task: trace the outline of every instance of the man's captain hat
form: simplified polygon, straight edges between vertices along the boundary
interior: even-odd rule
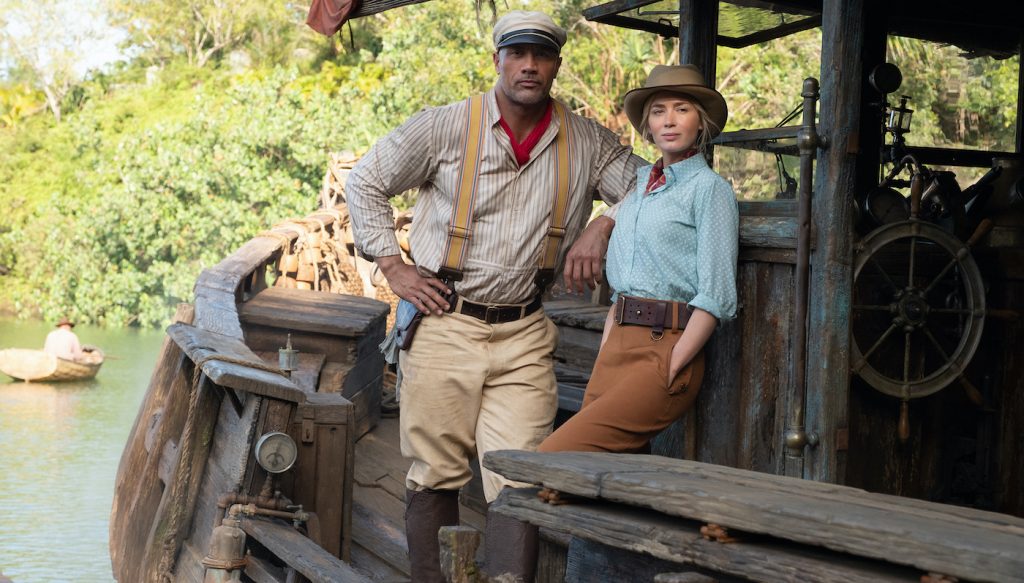
[[[515,10],[508,12],[495,23],[493,35],[496,50],[512,45],[523,44],[534,44],[546,46],[560,52],[567,39],[566,31],[554,23],[548,15],[540,12]]]

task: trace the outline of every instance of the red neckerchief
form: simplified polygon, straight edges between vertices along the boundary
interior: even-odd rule
[[[651,170],[645,193],[647,194],[660,187],[666,183],[666,178],[664,174],[664,164],[663,159],[659,159],[654,165]],[[692,149],[687,151],[679,161],[687,159],[697,154],[698,150],[696,149]]]
[[[511,143],[518,165],[523,166],[529,161],[530,153],[550,124],[552,117],[552,103],[549,99],[549,105],[544,115],[534,128],[522,143],[518,143],[510,127],[503,118],[499,119],[500,124],[510,139]]]

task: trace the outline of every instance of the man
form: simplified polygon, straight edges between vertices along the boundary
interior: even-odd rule
[[[57,323],[57,328],[48,334],[44,346],[44,351],[57,357],[67,360],[77,360],[81,358],[83,353],[78,337],[72,330],[75,324],[65,317]]]
[[[401,352],[399,363],[403,378],[400,405],[402,453],[413,461],[407,477],[406,528],[413,582],[440,582],[437,533],[440,526],[458,524],[458,490],[471,479],[470,457],[499,449],[533,449],[550,432],[557,407],[557,388],[551,363],[558,331],[540,308],[540,295],[549,281],[536,277],[552,223],[554,200],[568,200],[563,238],[557,245],[557,259],[564,259],[566,285],[576,289],[597,282],[613,221],[612,212],[586,226],[595,192],[612,205],[633,187],[637,168],[644,164],[608,130],[573,113],[550,97],[550,89],[559,69],[566,33],[544,13],[513,11],[499,19],[494,28],[496,83],[480,102],[465,101],[422,111],[377,143],[352,170],[345,188],[357,245],[363,254],[374,257],[394,292],[425,314],[410,348]],[[508,572],[531,581],[536,558],[512,556],[507,551],[524,545],[500,543],[535,538],[537,529],[493,513],[487,517],[485,569],[492,574]],[[401,260],[388,198],[419,187],[410,240],[415,266]],[[489,503],[510,482],[484,468],[484,492]],[[466,247],[460,268],[452,270],[447,252],[459,240],[449,232],[460,232]],[[458,229],[453,208],[471,199],[471,222]],[[467,136],[478,127],[475,156]],[[568,187],[557,179],[569,175]],[[457,300],[446,294],[454,287]]]

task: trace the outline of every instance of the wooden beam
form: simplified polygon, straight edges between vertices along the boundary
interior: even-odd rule
[[[246,518],[242,520],[242,529],[271,552],[313,583],[373,583],[370,579],[362,575],[341,560],[333,556],[321,547],[286,524],[259,519]]]
[[[805,423],[807,430],[818,434],[820,444],[806,450],[803,477],[833,483],[844,475],[845,452],[838,449],[835,437],[837,429],[847,426],[847,406],[849,387],[849,345],[852,280],[853,208],[858,150],[857,129],[860,123],[861,55],[863,49],[865,9],[863,0],[824,0],[823,21],[819,122],[818,132],[828,141],[829,149],[819,150],[812,213],[812,244],[807,334],[808,342],[806,378]]]
[[[246,392],[270,397],[300,404],[306,400],[306,394],[287,378],[280,374],[265,370],[266,364],[244,344],[241,340],[207,331],[178,322],[167,328],[168,335],[194,363],[206,359],[202,367],[204,373],[215,384]],[[219,356],[226,360],[216,360]],[[207,359],[213,355],[214,359]]]
[[[806,546],[790,544],[764,536],[725,545],[701,537],[699,522],[681,519],[619,504],[584,504],[548,505],[536,498],[531,489],[506,489],[492,505],[493,511],[548,528],[565,531],[578,537],[617,549],[628,549],[638,553],[628,566],[638,571],[655,560],[650,557],[677,564],[693,565],[747,580],[776,583],[782,581],[798,581],[802,583],[896,583],[917,580],[914,570]],[[627,561],[623,553],[613,557],[613,569]],[[600,562],[600,557],[591,557],[590,562]]]
[[[679,27],[679,63],[684,64],[694,64],[701,70],[709,86],[715,87],[717,56],[718,0],[680,0],[679,5],[680,22]]]
[[[765,535],[881,561],[981,582],[1017,580],[1024,571],[1024,518],[874,493],[844,486],[766,474],[710,464],[652,456],[582,452],[541,453],[518,451],[498,451],[485,454],[484,466],[514,480],[543,485],[565,493],[655,510],[659,513]],[[608,528],[622,528],[617,521]]]

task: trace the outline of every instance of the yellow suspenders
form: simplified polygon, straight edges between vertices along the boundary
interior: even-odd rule
[[[444,261],[437,274],[443,279],[456,282],[462,278],[462,268],[472,235],[471,223],[479,177],[481,152],[485,128],[484,95],[478,95],[469,99],[462,163],[451,215]],[[561,104],[555,101],[553,114],[557,115],[560,123],[554,146],[556,155],[555,166],[555,185],[548,231],[539,257],[537,284],[540,292],[553,280],[559,246],[566,233],[572,167],[569,114]]]

